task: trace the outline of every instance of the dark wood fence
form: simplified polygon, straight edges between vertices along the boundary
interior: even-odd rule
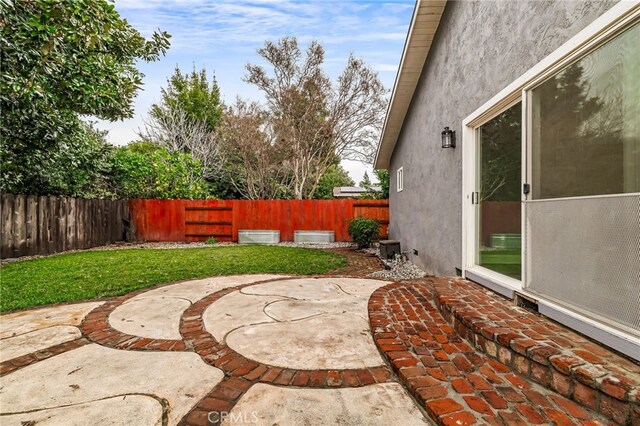
[[[522,203],[519,201],[483,201],[481,204],[481,242],[486,245],[490,245],[490,238],[491,234],[502,233],[521,233],[521,209]]]
[[[345,200],[150,200],[130,200],[129,205],[132,220],[136,230],[136,239],[143,241],[203,241],[212,236],[221,241],[237,241],[239,229],[259,229],[280,230],[282,241],[292,241],[296,230],[329,230],[335,232],[336,241],[349,241],[347,230],[349,221],[353,218],[361,216],[377,219],[382,225],[381,234],[385,238],[389,221],[388,200],[368,200],[349,199]]]
[[[124,200],[81,199],[3,194],[1,198],[1,258],[8,258],[32,255],[42,255],[71,250],[88,248],[123,240],[125,232],[124,220],[129,218],[128,201]]]

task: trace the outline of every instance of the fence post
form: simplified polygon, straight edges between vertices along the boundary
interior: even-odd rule
[[[66,201],[66,214],[65,221],[66,225],[65,234],[66,244],[67,250],[73,250],[77,249],[76,232],[76,227],[77,223],[75,219],[76,213],[77,204],[76,199],[72,198],[68,198]]]
[[[18,257],[26,255],[27,251],[26,244],[26,229],[25,225],[26,213],[26,195],[17,195],[14,201],[13,224],[13,256]]]
[[[28,196],[26,199],[26,217],[25,221],[26,233],[26,255],[34,255],[38,254],[38,205],[36,196]]]
[[[1,252],[2,258],[12,257],[13,253],[13,233],[12,235],[13,221],[14,196],[10,194],[2,194],[1,199],[2,203],[1,206],[1,213],[2,227],[1,231],[2,243]]]

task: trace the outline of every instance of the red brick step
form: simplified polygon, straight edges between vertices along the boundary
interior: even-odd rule
[[[457,278],[432,278],[428,280],[433,287],[436,303],[441,313],[460,335],[481,351],[507,365],[514,370],[561,395],[571,399],[583,406],[601,413],[619,424],[640,424],[640,365],[570,330],[539,314],[515,306],[512,301],[471,282]]]
[[[446,425],[487,424],[605,424],[609,421],[603,414],[616,421],[618,414],[612,416],[599,405],[600,413],[576,403],[537,381],[529,369],[526,376],[513,371],[513,364],[506,364],[497,359],[497,343],[495,357],[477,351],[462,338],[443,316],[433,301],[437,294],[434,290],[436,279],[424,279],[419,281],[395,283],[379,288],[369,300],[369,313],[375,341],[404,385],[438,424]],[[478,324],[486,314],[475,311],[474,315]],[[631,415],[628,411],[624,422],[630,422]],[[395,343],[389,347],[390,339]]]

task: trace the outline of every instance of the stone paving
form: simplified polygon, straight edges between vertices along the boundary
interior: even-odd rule
[[[0,331],[3,341],[0,384],[1,420],[2,425],[69,424],[284,424],[377,424],[380,420],[411,425],[430,424],[430,420],[394,378],[372,340],[366,307],[371,293],[388,282],[358,278],[330,277],[292,277],[273,275],[246,275],[187,281],[139,291],[105,301],[49,307],[2,316]],[[353,262],[337,274],[349,274],[350,267],[363,274],[377,264],[370,258]]]
[[[169,425],[246,424],[272,425],[323,424],[365,425],[478,424],[640,424],[636,375],[640,367],[538,316],[495,311],[495,307],[512,308],[507,302],[463,280],[429,278],[395,283],[365,278],[381,266],[375,257],[348,250],[338,250],[347,256],[348,266],[323,277],[252,275],[209,278],[169,284],[102,301],[48,307],[0,316],[0,396],[2,425],[113,424]],[[590,386],[583,371],[593,371],[583,352],[596,357],[598,372]],[[565,381],[553,375],[569,362]],[[534,329],[541,323],[552,333]],[[592,402],[588,390],[595,392]]]

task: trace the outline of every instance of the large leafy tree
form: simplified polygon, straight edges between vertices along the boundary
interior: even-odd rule
[[[0,22],[1,48],[0,96],[2,147],[2,189],[20,190],[27,187],[9,186],[4,182],[19,182],[16,173],[24,172],[26,158],[36,155],[46,155],[45,150],[58,149],[55,145],[82,136],[85,131],[79,117],[85,115],[113,121],[130,117],[133,113],[133,100],[142,83],[143,74],[136,68],[137,60],[156,61],[169,47],[169,34],[160,31],[154,32],[148,40],[118,14],[112,3],[104,0],[0,0],[1,16]]]
[[[136,60],[156,61],[169,47],[169,35],[164,32],[154,32],[148,41],[125,20],[120,17],[112,4],[104,0],[75,0],[62,2],[53,0],[2,0],[3,11],[0,92],[3,114],[2,130],[6,137],[32,143],[53,141],[70,126],[74,126],[77,114],[96,116],[103,119],[114,120],[131,117],[133,113],[132,101],[142,83],[143,74],[136,68]]]
[[[45,150],[41,149],[31,149],[28,155],[24,155],[20,158],[15,157],[16,152],[12,150],[3,151],[3,164],[20,165],[9,173],[3,168],[2,190],[14,193],[55,195],[90,198],[114,196],[109,181],[110,176],[113,147],[105,141],[106,132],[95,129],[91,123],[80,122],[77,130],[60,142]]]
[[[161,89],[161,103],[152,105],[150,113],[152,117],[160,121],[164,119],[167,114],[171,114],[178,110],[184,111],[189,119],[200,121],[204,123],[208,131],[212,132],[216,130],[223,114],[224,106],[221,100],[219,87],[214,76],[209,83],[206,68],[198,70],[194,67],[190,74],[184,73],[176,66],[174,73],[167,81],[167,87]]]
[[[354,186],[355,184],[347,172],[338,164],[334,164],[328,168],[320,179],[317,189],[314,194],[314,198],[319,199],[333,199],[333,189],[337,187]]]

